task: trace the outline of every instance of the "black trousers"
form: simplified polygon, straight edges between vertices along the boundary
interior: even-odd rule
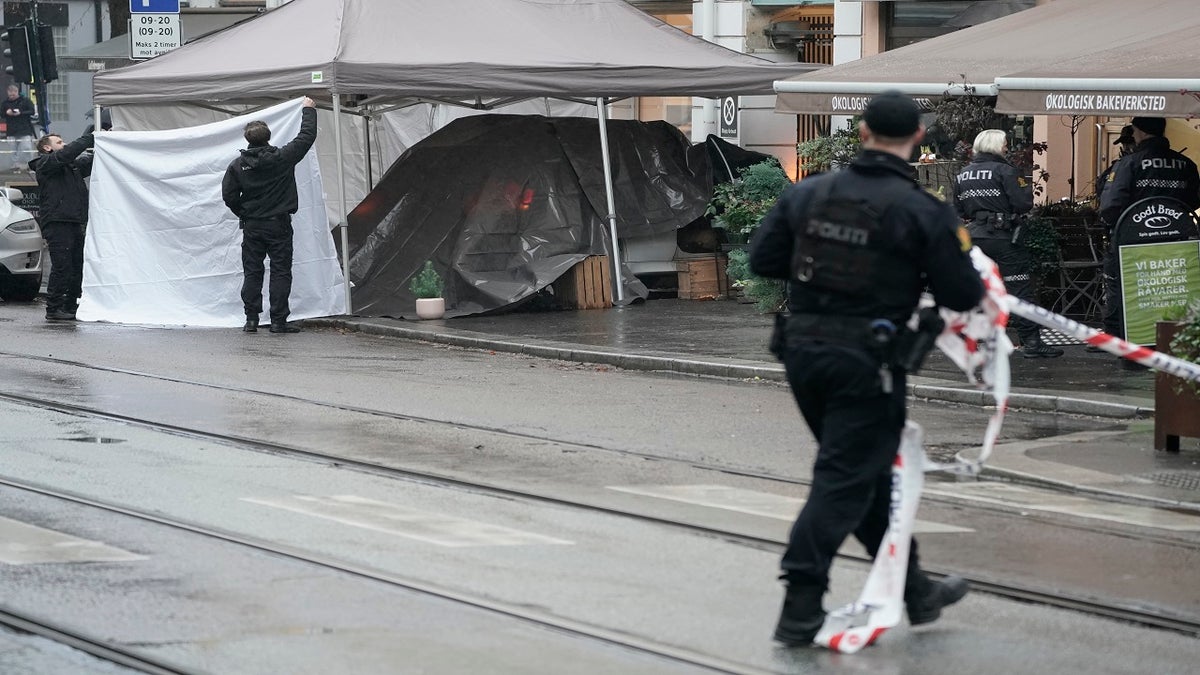
[[[1032,260],[1027,247],[1014,244],[1007,238],[980,238],[973,241],[989,258],[996,262],[1005,285],[1008,294],[1032,304],[1038,304],[1034,296],[1034,290],[1031,277]],[[1011,323],[1017,334],[1021,344],[1027,344],[1038,339],[1039,333],[1038,325],[1014,314],[1011,318]]]
[[[47,285],[47,311],[75,311],[81,296],[84,253],[84,225],[70,222],[49,222],[42,225],[42,234],[47,246],[51,262],[51,269]]]
[[[270,318],[272,322],[285,322],[290,314],[289,299],[292,281],[293,239],[293,228],[289,220],[272,220],[268,221],[246,220],[243,225],[242,259],[244,278],[241,294],[246,316],[258,318],[262,311],[262,291],[265,268],[264,259],[270,258],[270,275],[269,288]]]
[[[1102,267],[1104,278],[1104,292],[1103,327],[1105,332],[1113,336],[1124,339],[1125,335],[1125,330],[1123,310],[1123,291],[1120,281],[1119,256],[1115,245],[1110,245],[1105,252],[1102,263]]]
[[[905,419],[905,375],[894,371],[892,393],[882,392],[878,361],[864,349],[822,342],[800,336],[788,336],[783,358],[791,390],[806,421],[819,443],[810,495],[792,527],[781,565],[784,579],[792,586],[817,586],[826,589],[831,560],[847,536],[853,533],[872,557],[877,553],[889,523],[891,472]],[[915,539],[910,550],[907,590],[917,592],[926,579],[920,571]]]

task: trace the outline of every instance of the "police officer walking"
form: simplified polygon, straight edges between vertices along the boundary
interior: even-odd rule
[[[1150,197],[1173,197],[1186,204],[1189,210],[1200,208],[1200,176],[1195,163],[1185,156],[1171,149],[1169,140],[1165,138],[1166,120],[1162,118],[1134,117],[1131,122],[1133,139],[1136,143],[1132,153],[1122,158],[1108,175],[1107,183],[1102,192],[1099,215],[1109,228],[1110,244],[1106,251],[1103,264],[1105,284],[1104,330],[1111,335],[1124,338],[1125,334],[1118,251],[1112,232],[1125,210],[1135,202]]]
[[[751,244],[751,271],[765,277],[789,280],[789,310],[781,355],[797,405],[819,444],[810,495],[793,526],[781,563],[786,592],[774,639],[790,647],[810,644],[825,619],[822,601],[833,556],[851,532],[875,556],[888,525],[891,473],[906,415],[905,371],[898,364],[896,343],[927,284],[940,304],[955,310],[973,309],[983,297],[983,284],[965,251],[971,246],[952,209],[919,187],[906,160],[924,135],[917,104],[897,91],[875,96],[867,105],[859,129],[863,150],[845,170],[808,178],[789,188],[764,219]],[[963,598],[968,584],[957,576],[934,582],[920,570],[915,540],[911,548],[904,596],[911,625],[936,621],[944,607]]]
[[[954,188],[955,207],[967,226],[972,241],[997,264],[1008,294],[1036,305],[1031,278],[1032,259],[1022,240],[1027,230],[1024,217],[1033,207],[1032,186],[1024,181],[1015,167],[1006,160],[1007,142],[1003,131],[991,129],[979,132],[974,141],[972,162],[957,175]],[[1022,317],[1013,316],[1013,321],[1024,358],[1052,358],[1062,356],[1064,350],[1043,344],[1038,325]]]

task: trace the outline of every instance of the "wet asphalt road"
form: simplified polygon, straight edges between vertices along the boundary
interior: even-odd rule
[[[780,593],[773,576],[777,553],[631,519],[376,476],[122,424],[5,403],[0,408],[5,475],[128,506],[271,539],[490,602],[639,637],[767,672],[803,672],[814,667],[891,672],[1071,672],[1084,663],[1090,672],[1187,672],[1193,639],[976,594],[930,630],[895,629],[877,647],[855,657],[777,650],[767,640]],[[784,388],[774,384],[633,373],[320,330],[289,336],[205,330],[42,324],[37,307],[0,306],[0,392],[52,399],[155,422],[255,439],[779,540],[786,534],[787,520],[613,489],[712,484],[783,497],[801,497],[813,447]],[[332,672],[352,662],[354,672],[450,672],[487,663],[493,672],[525,672],[577,662],[577,672],[678,672],[679,664],[576,638],[567,640],[463,606],[293,563],[12,489],[0,489],[0,516],[133,550],[149,562],[0,566],[5,601],[45,610],[129,644],[214,672],[279,672],[280,663],[295,663],[295,672]],[[921,520],[954,529],[922,535],[923,552],[933,569],[964,567],[992,576],[1200,614],[1191,592],[1180,592],[1198,561],[1196,532],[1155,530],[1115,521],[982,508],[949,495],[925,501]],[[414,512],[483,521],[554,540],[518,545],[452,547],[346,523],[363,519],[361,511],[337,521],[296,511],[295,496],[354,496]],[[924,403],[913,408],[933,447],[953,449],[976,443],[988,418],[982,410]],[[1015,414],[1005,427],[1005,438],[1025,440],[1121,425],[1078,418]],[[829,604],[850,599],[866,568],[842,560]],[[70,438],[112,438],[115,443],[81,443]]]

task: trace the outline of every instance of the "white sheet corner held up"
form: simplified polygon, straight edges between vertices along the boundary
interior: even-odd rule
[[[189,128],[154,131],[114,131],[97,134],[90,193],[90,217],[85,241],[83,295],[78,312],[80,320],[140,324],[233,327],[245,321],[242,303],[241,229],[221,199],[221,182],[226,168],[244,146],[243,125],[252,119],[266,120],[272,131],[272,143],[282,145],[298,134],[302,106],[298,99],[249,115]],[[345,285],[327,220],[316,153],[311,151],[296,168],[299,209],[293,218],[294,236],[293,284],[290,299],[292,320],[345,313]],[[264,280],[264,311],[267,307],[267,274]]]

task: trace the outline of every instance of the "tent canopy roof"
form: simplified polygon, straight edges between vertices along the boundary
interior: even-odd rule
[[[860,111],[870,95],[889,89],[900,89],[930,104],[954,85],[973,85],[976,94],[995,95],[997,78],[1014,73],[1033,70],[1074,59],[1085,73],[1103,74],[1104,63],[1087,61],[1092,54],[1162,39],[1165,47],[1183,47],[1176,42],[1165,43],[1163,32],[1200,23],[1196,0],[1053,0],[1055,1],[975,26],[879,54],[777,82],[779,112],[852,114]]]
[[[642,95],[677,95],[716,96],[772,93],[771,81],[817,67],[809,64],[779,64],[732,51],[689,35],[619,0],[386,0],[294,0],[259,17],[140,64],[98,74],[93,83],[96,104],[235,101],[332,93],[392,98],[470,99],[481,96],[514,97],[624,97]]]

